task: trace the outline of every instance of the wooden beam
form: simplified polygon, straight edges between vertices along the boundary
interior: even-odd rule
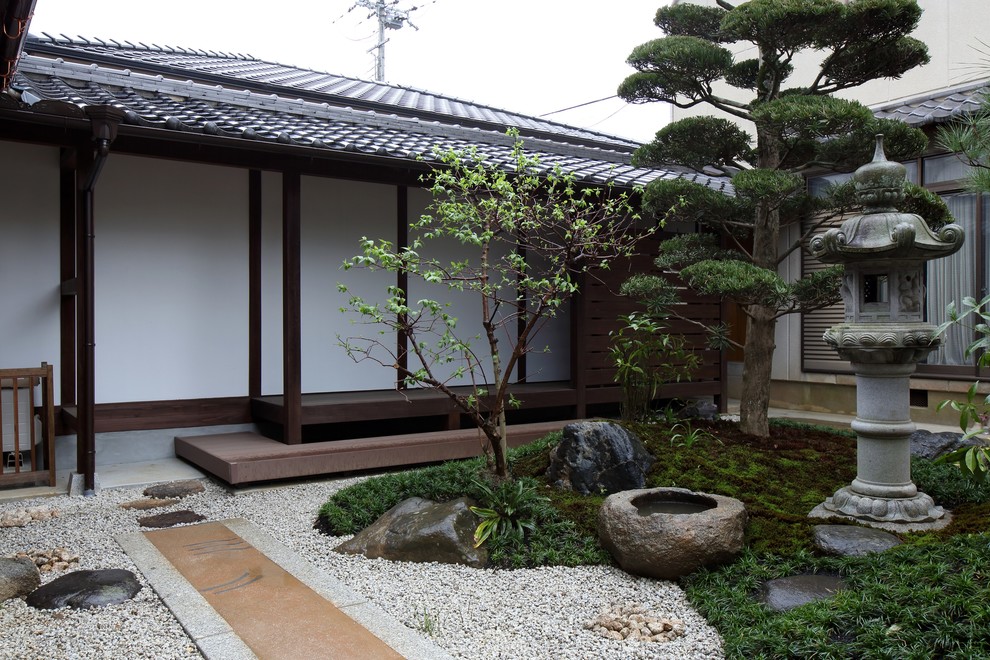
[[[283,200],[283,392],[285,403],[283,425],[283,439],[286,444],[298,444],[302,442],[301,405],[301,177],[298,171],[283,172],[282,196]]]

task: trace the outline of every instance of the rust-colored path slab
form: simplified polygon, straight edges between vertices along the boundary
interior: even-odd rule
[[[425,659],[450,658],[445,652],[423,636],[393,620],[372,604],[355,596],[340,583],[305,562],[247,520],[237,519],[151,531],[118,535],[117,540],[141,570],[207,658],[245,658],[280,659],[325,658],[329,660]]]
[[[402,659],[399,654],[332,604],[268,558],[222,523],[205,523],[196,525],[144,533],[151,542],[230,625],[255,654],[262,658],[326,658],[330,660]]]

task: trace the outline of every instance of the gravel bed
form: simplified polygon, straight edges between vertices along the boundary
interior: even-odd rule
[[[334,577],[393,616],[401,624],[423,633],[455,657],[477,659],[657,659],[722,658],[721,643],[716,631],[690,607],[681,589],[671,582],[637,578],[611,567],[548,568],[515,570],[480,570],[456,565],[391,562],[335,553],[331,549],[348,537],[330,538],[311,529],[318,509],[336,490],[356,482],[356,478],[308,483],[233,494],[207,479],[205,492],[188,497],[167,508],[144,511],[120,509],[119,504],[142,498],[142,488],[107,489],[92,498],[61,496],[0,503],[0,511],[36,506],[59,510],[58,517],[0,530],[0,557],[34,549],[64,547],[81,558],[76,569],[122,568],[135,572],[143,587],[135,599],[124,604],[92,610],[35,610],[16,598],[0,605],[0,659],[73,658],[145,658],[164,659],[202,657],[180,625],[113,538],[117,534],[142,530],[136,519],[154,513],[190,509],[213,520],[242,517],[252,521],[311,564]],[[643,604],[650,613],[683,621],[685,635],[665,643],[609,640],[583,627],[602,611],[633,602]],[[42,573],[44,583],[63,573]]]

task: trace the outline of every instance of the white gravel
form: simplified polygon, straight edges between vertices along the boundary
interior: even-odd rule
[[[665,659],[722,658],[721,643],[716,632],[690,607],[682,591],[674,583],[633,577],[615,568],[601,567],[481,570],[456,565],[391,562],[335,553],[331,549],[348,537],[330,538],[312,529],[317,509],[336,491],[357,479],[302,484],[235,494],[206,479],[206,492],[187,497],[171,507],[146,511],[120,509],[120,503],[142,498],[142,487],[104,490],[92,498],[62,496],[0,503],[0,511],[35,506],[58,509],[57,518],[0,530],[0,557],[34,549],[64,547],[81,558],[77,569],[123,568],[136,572],[144,587],[132,602],[93,610],[35,610],[16,598],[0,605],[0,659],[201,658],[194,644],[114,539],[118,533],[139,531],[138,517],[188,508],[213,520],[244,517],[259,526],[310,563],[381,607],[401,624],[431,636],[434,642],[455,657],[477,659]],[[643,603],[651,614],[682,620],[686,635],[668,643],[608,640],[582,626],[601,612],[630,602]],[[45,583],[62,573],[44,573]]]

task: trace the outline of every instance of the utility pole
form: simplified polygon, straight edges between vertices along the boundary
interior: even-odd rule
[[[418,27],[413,24],[408,15],[418,7],[407,10],[399,9],[395,6],[399,0],[357,0],[350,10],[360,7],[367,8],[370,12],[368,18],[376,17],[378,24],[378,42],[368,52],[376,51],[375,81],[384,82],[385,45],[388,41],[385,37],[385,29],[399,30],[407,24],[418,31]]]

